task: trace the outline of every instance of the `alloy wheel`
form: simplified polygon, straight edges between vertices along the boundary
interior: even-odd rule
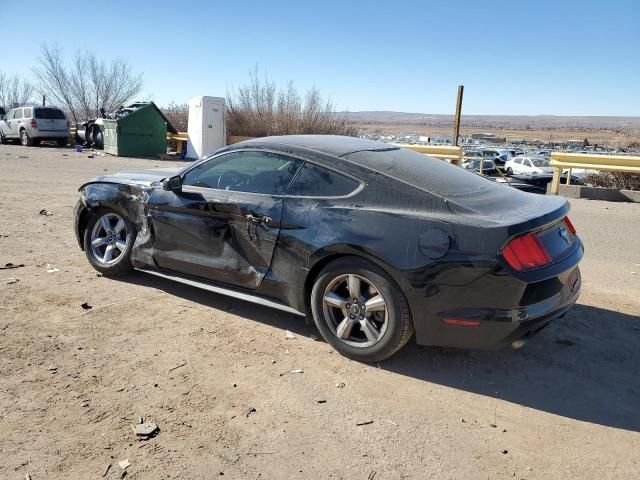
[[[323,311],[326,322],[336,337],[346,344],[356,347],[370,347],[382,339],[388,327],[388,312],[387,303],[380,290],[369,280],[362,276],[354,274],[344,274],[338,276],[331,281],[326,288],[323,297]]]
[[[91,243],[91,252],[95,259],[102,264],[109,265],[116,263],[127,249],[127,229],[126,224],[123,218],[117,214],[113,213],[106,213],[98,219],[92,230],[90,239]]]

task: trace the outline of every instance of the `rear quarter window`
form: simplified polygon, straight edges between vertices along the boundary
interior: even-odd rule
[[[35,118],[40,119],[66,119],[65,115],[61,110],[53,108],[35,108]]]
[[[289,196],[331,197],[346,196],[356,190],[360,184],[358,181],[327,169],[309,163],[305,163],[293,184],[288,191]]]
[[[23,118],[32,118],[32,109],[30,108],[24,108],[23,111]]]

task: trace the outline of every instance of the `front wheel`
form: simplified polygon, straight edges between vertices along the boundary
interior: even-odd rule
[[[29,136],[26,130],[25,131],[24,129],[20,131],[20,141],[23,146],[31,146],[33,145],[33,141]]]
[[[376,362],[388,358],[406,344],[413,334],[414,328],[406,299],[391,277],[378,267],[370,262],[354,257],[346,257],[328,264],[318,276],[312,290],[311,305],[315,324],[326,341],[342,354],[353,359],[366,362]]]
[[[132,270],[131,257],[132,247],[135,241],[136,235],[135,225],[119,213],[107,208],[100,208],[95,211],[89,220],[84,235],[84,247],[86,256],[93,267],[100,272],[106,275],[119,275],[128,273]]]

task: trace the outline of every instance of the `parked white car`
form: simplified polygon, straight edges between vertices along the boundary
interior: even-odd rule
[[[530,156],[519,156],[508,160],[505,164],[505,169],[508,175],[519,174],[546,173],[553,173],[553,169],[550,165],[549,160],[542,157]]]
[[[54,140],[61,146],[67,146],[70,134],[70,125],[63,111],[57,108],[47,107],[20,107],[11,110],[7,113],[4,119],[0,121],[0,143],[6,143],[7,140],[19,140],[23,146],[37,145],[43,140]]]

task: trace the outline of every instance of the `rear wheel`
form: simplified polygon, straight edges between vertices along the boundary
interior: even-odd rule
[[[128,273],[132,270],[131,257],[131,250],[136,237],[136,230],[134,225],[125,217],[111,209],[101,208],[95,211],[89,220],[84,235],[84,243],[85,253],[89,261],[94,268],[106,275],[119,275]]]
[[[406,299],[391,277],[378,267],[370,262],[352,257],[348,257],[333,262],[326,266],[319,275],[312,289],[311,300],[314,322],[327,342],[342,354],[353,359],[368,362],[376,362],[389,357],[407,343],[413,333],[414,328]]]
[[[509,175],[513,175],[513,171],[511,167],[508,167],[506,171],[507,174]]]
[[[7,140],[6,138],[2,132],[1,128],[0,131],[0,144],[7,144]]]
[[[20,131],[20,143],[24,146],[31,146],[33,145],[33,141],[29,136],[26,130],[25,131],[24,129]]]

